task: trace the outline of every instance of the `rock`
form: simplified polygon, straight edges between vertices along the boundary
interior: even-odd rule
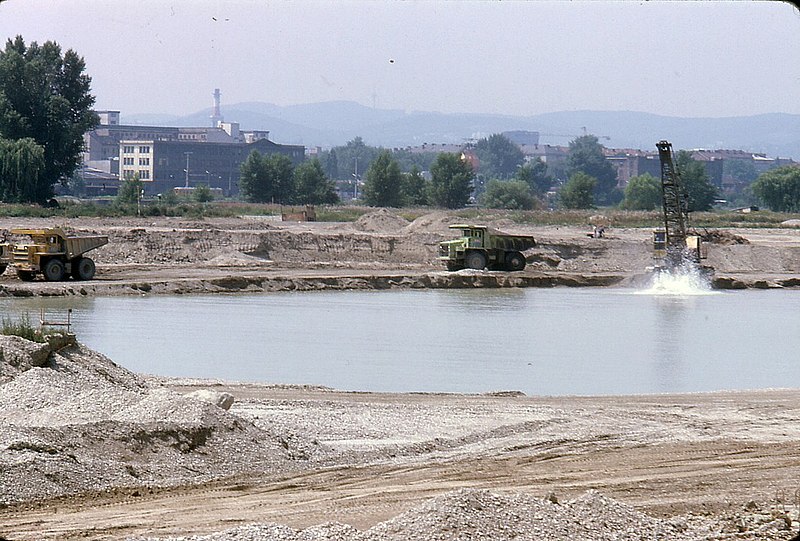
[[[201,389],[189,393],[185,396],[195,399],[204,401],[215,405],[225,410],[229,410],[233,404],[235,399],[230,393],[213,391],[206,389]]]
[[[43,343],[33,342],[17,336],[0,336],[0,361],[8,364],[16,368],[22,372],[34,367],[41,367],[46,363],[52,351],[50,343]]]

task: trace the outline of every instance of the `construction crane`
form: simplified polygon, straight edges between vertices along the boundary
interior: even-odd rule
[[[661,185],[662,191],[664,227],[655,230],[653,242],[654,250],[654,266],[656,270],[662,270],[671,271],[677,268],[681,268],[687,262],[706,272],[710,272],[710,267],[702,267],[699,261],[707,255],[703,249],[700,236],[689,232],[689,222],[688,196],[674,161],[672,146],[668,141],[663,140],[655,144],[658,150],[661,168]]]

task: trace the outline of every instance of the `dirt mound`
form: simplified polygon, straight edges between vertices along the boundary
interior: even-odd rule
[[[363,215],[353,223],[353,228],[359,231],[379,233],[397,233],[410,224],[406,219],[393,213],[384,207],[377,210]]]
[[[640,512],[630,506],[591,491],[574,500],[559,504],[555,498],[541,499],[522,494],[502,494],[478,489],[461,489],[432,499],[394,518],[361,532],[345,524],[331,522],[301,530],[275,524],[249,525],[205,536],[192,536],[194,541],[223,541],[241,539],[255,541],[279,539],[291,541],[415,541],[477,539],[529,541],[616,540],[635,539],[640,541],[669,539],[673,541],[697,541],[709,539],[782,539],[787,535],[778,523],[770,523],[750,533],[722,533],[713,522],[693,518],[690,525],[686,519],[657,519]],[[130,541],[155,541],[157,538],[135,538]]]
[[[721,245],[750,244],[749,240],[741,236],[726,230],[705,230],[701,235],[702,240],[705,242]]]
[[[452,236],[452,231],[449,230],[449,225],[456,223],[463,222],[463,219],[446,212],[434,212],[419,217],[406,226],[405,230],[410,233],[434,233]]]
[[[310,444],[262,429],[212,404],[150,385],[140,377],[117,365],[104,356],[73,341],[65,347],[34,344],[18,337],[0,336],[0,504],[124,486],[167,485],[191,482],[258,469],[264,471],[291,468],[292,445],[302,445],[304,457],[309,457]]]

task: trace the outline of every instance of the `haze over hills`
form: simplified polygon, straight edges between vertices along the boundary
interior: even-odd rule
[[[260,102],[241,103],[223,106],[222,113],[226,121],[239,122],[241,128],[247,130],[270,130],[270,140],[280,143],[324,147],[342,145],[359,135],[369,145],[391,148],[419,145],[423,143],[461,143],[468,139],[511,130],[540,131],[540,144],[564,145],[585,132],[597,135],[604,146],[611,148],[635,148],[654,151],[656,141],[667,139],[678,149],[737,149],[800,161],[800,115],[779,113],[723,118],[683,118],[628,111],[563,111],[524,117],[482,114],[451,114],[370,108],[354,102],[338,101],[291,106],[281,106]],[[208,126],[212,112],[210,108],[184,116],[148,114],[122,115],[122,123],[177,126]]]

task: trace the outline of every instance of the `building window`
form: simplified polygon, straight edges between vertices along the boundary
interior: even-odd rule
[[[149,166],[150,164],[150,159],[149,157],[145,157],[145,158],[140,157],[139,160],[139,165],[142,166]]]
[[[135,151],[135,147],[133,146],[123,146],[123,153],[134,153]]]
[[[123,165],[134,165],[134,158],[132,157],[124,157],[123,160]]]
[[[140,146],[139,148],[139,152],[142,153],[150,153],[150,147],[148,146]]]
[[[133,172],[135,171],[127,169],[123,171],[123,177],[126,179],[131,179],[133,178],[135,173]]]
[[[145,179],[149,179],[150,177],[150,171],[145,169],[140,169],[139,172],[139,178],[143,180]]]

